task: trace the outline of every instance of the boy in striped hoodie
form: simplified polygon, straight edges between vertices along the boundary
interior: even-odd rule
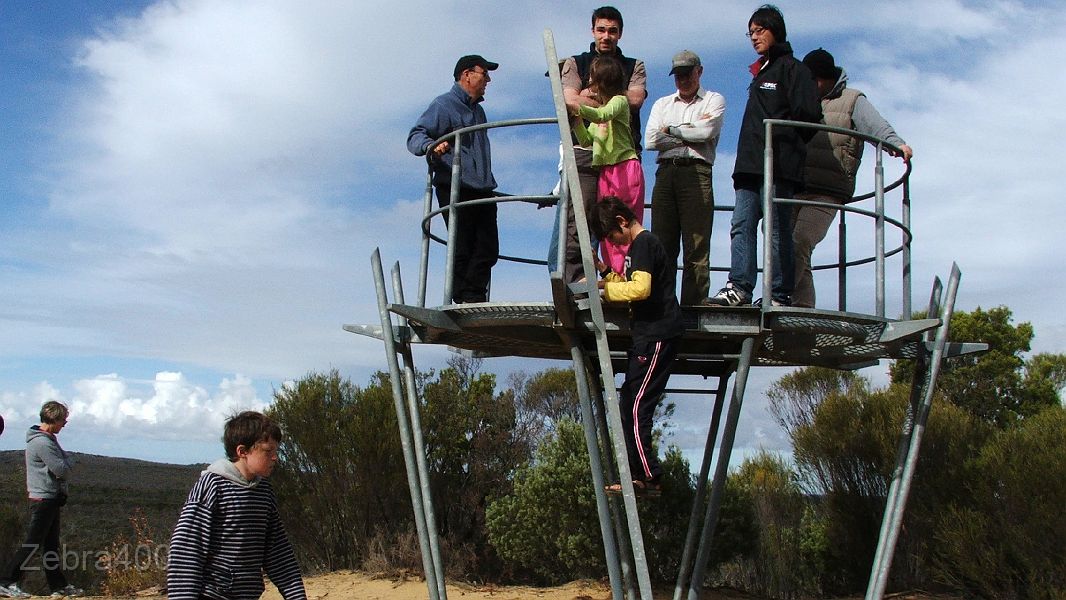
[[[296,558],[280,520],[273,490],[267,480],[278,460],[277,450],[282,437],[281,428],[272,420],[259,412],[245,411],[226,421],[223,440],[227,458],[218,460],[207,468],[193,487],[180,514],[171,539],[167,576],[167,590],[170,600],[256,600],[264,592],[263,573],[274,583],[285,600],[306,600],[304,585]]]

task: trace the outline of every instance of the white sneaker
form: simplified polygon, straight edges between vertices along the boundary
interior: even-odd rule
[[[32,595],[22,590],[17,583],[13,583],[7,586],[0,586],[0,597],[13,598],[30,598]]]
[[[84,595],[84,590],[71,584],[69,584],[60,590],[52,592],[50,596],[54,598],[65,597],[79,597]]]

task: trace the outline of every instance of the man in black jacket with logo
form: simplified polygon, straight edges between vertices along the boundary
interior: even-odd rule
[[[733,177],[736,201],[731,223],[731,267],[727,285],[703,303],[711,305],[736,306],[751,303],[757,271],[756,241],[759,221],[763,216],[762,193],[764,170],[765,118],[813,122],[821,122],[822,114],[816,87],[806,66],[794,58],[781,12],[774,6],[764,5],[754,12],[748,23],[748,35],[759,58],[750,68],[753,77],[742,122]],[[773,197],[790,198],[802,188],[807,141],[814,134],[813,130],[777,126],[773,131]],[[775,208],[771,225],[773,250],[772,299],[774,306],[789,306],[794,276],[791,229],[792,210],[780,206]]]

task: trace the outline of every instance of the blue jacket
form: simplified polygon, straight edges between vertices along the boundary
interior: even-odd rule
[[[456,82],[448,92],[439,96],[433,100],[409,133],[407,144],[409,151],[417,156],[426,155],[432,142],[444,135],[464,127],[486,123],[486,115],[480,104],[483,98],[472,99]],[[494,190],[497,186],[491,168],[490,142],[486,130],[481,130],[463,136],[461,162],[461,187],[479,190]],[[434,186],[450,185],[454,142],[450,150],[441,156],[431,155]]]

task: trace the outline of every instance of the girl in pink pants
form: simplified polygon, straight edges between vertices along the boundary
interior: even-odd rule
[[[589,73],[590,81],[589,86],[600,106],[569,104],[568,109],[574,118],[573,129],[581,145],[592,145],[592,165],[600,169],[598,185],[598,200],[608,196],[618,196],[633,212],[639,224],[643,222],[645,188],[643,173],[633,142],[628,101],[625,95],[626,79],[621,62],[613,56],[603,55],[593,60]],[[624,263],[629,245],[619,246],[605,240],[600,245],[603,262],[617,273],[626,273]],[[590,126],[584,125],[586,120],[590,122]]]

